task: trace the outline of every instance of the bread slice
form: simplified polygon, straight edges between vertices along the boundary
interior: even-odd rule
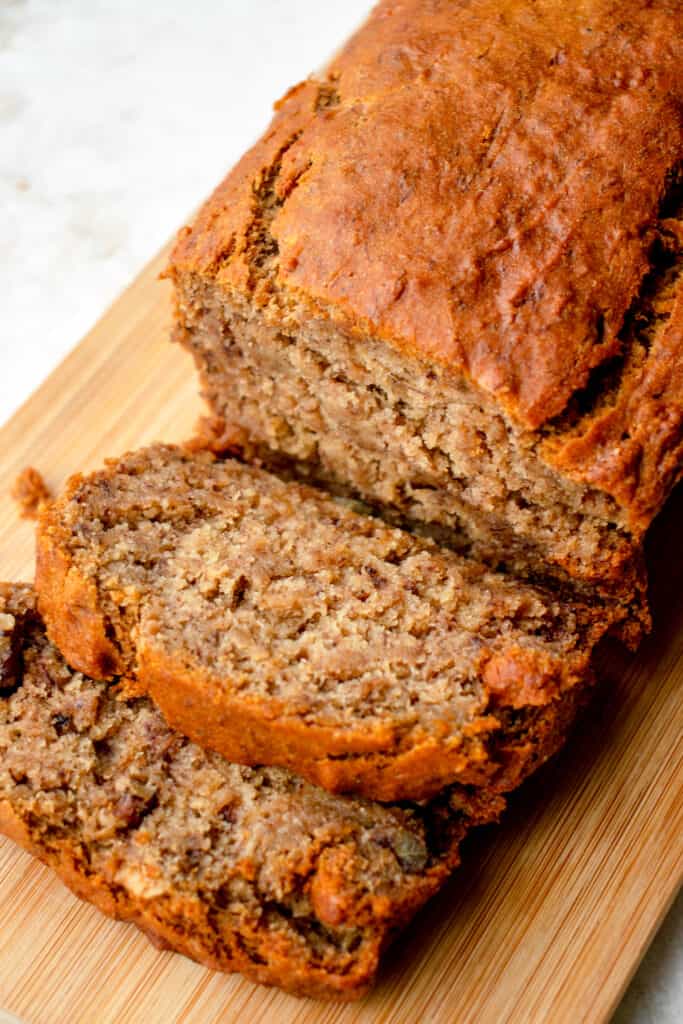
[[[633,609],[631,641],[648,624],[641,547],[644,532],[682,471],[683,459],[683,5],[665,0],[531,2],[488,0],[466,5],[445,0],[383,0],[322,76],[301,83],[284,96],[267,131],[224,180],[176,245],[168,271],[176,286],[177,339],[192,352],[200,369],[203,393],[237,444],[266,458],[286,458],[296,471],[410,519],[434,524],[477,558],[537,578],[545,574],[600,592]]]
[[[373,981],[383,947],[458,863],[458,843],[472,825],[497,817],[503,800],[452,788],[427,805],[385,806],[359,799],[333,796],[276,767],[249,770],[207,753],[168,728],[158,710],[145,698],[123,700],[114,688],[69,669],[46,635],[34,608],[31,588],[5,585],[0,588],[0,829],[52,867],[73,891],[112,916],[133,921],[157,942],[219,970],[243,972],[247,977],[300,994],[348,999],[361,995]]]
[[[509,580],[436,545],[357,512],[322,493],[228,459],[156,445],[109,463],[103,471],[73,478],[39,523],[36,584],[49,634],[73,667],[99,678],[127,675],[139,692],[150,695],[173,727],[235,762],[285,766],[332,791],[356,792],[382,800],[425,799],[450,782],[507,790],[556,748],[590,679],[591,650],[610,625],[610,609],[563,600],[543,590]]]

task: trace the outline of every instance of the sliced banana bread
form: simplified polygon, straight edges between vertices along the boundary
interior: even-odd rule
[[[613,595],[647,625],[641,551],[642,535],[679,475],[683,461],[683,217],[681,208],[683,152],[683,5],[669,0],[470,0],[383,0],[322,77],[295,86],[277,105],[274,120],[179,238],[169,269],[177,290],[177,337],[196,357],[206,398],[246,450],[287,457],[299,472],[411,518],[439,525],[478,558],[538,578],[547,574]]]
[[[169,729],[157,709],[145,698],[123,700],[114,688],[70,670],[46,636],[27,586],[0,586],[0,828],[54,869],[72,890],[112,916],[132,920],[158,942],[219,970],[240,971],[254,980],[315,997],[356,998],[372,983],[383,947],[458,863],[458,843],[473,824],[494,819],[502,809],[502,799],[453,789],[426,806],[384,806],[360,799],[333,796],[278,768],[242,768],[208,753]]]
[[[280,764],[333,791],[349,791],[384,800],[426,798],[450,782],[507,790],[555,749],[590,680],[591,649],[612,623],[613,609],[583,604],[508,579],[458,555],[354,510],[325,494],[239,462],[169,446],[154,446],[109,463],[103,471],[71,479],[62,495],[41,515],[38,532],[36,585],[48,632],[71,666],[99,678],[127,675],[140,693],[150,694],[171,724],[202,745],[242,764]]]

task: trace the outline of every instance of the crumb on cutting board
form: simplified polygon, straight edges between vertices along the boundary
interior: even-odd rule
[[[12,488],[11,495],[18,505],[22,518],[35,519],[43,507],[52,501],[52,494],[43,477],[34,467],[28,466],[22,470],[16,479]]]

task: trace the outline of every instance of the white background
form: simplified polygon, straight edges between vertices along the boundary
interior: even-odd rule
[[[266,124],[272,101],[325,60],[370,8],[366,0],[113,0],[0,0],[0,273],[2,305],[0,336],[0,422],[4,421],[85,332],[134,275],[182,223]],[[683,1020],[683,907],[679,900],[648,955],[616,1017],[619,1024],[677,1024]]]

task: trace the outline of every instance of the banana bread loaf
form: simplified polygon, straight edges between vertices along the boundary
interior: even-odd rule
[[[172,726],[235,762],[284,766],[333,791],[357,792],[382,800],[427,798],[451,781],[506,791],[557,747],[591,679],[591,649],[610,626],[613,609],[568,600],[499,575],[474,562],[356,511],[312,488],[279,479],[257,468],[169,446],[154,446],[112,462],[89,477],[76,476],[41,517],[38,530],[36,585],[48,632],[71,666],[98,678],[129,676],[138,692],[151,695]]]
[[[356,998],[373,982],[381,949],[458,863],[458,843],[473,824],[494,819],[502,809],[502,799],[453,788],[427,805],[384,806],[359,799],[335,797],[280,769],[239,767],[207,753],[168,728],[157,709],[146,698],[122,700],[114,688],[70,670],[45,635],[28,586],[0,587],[0,828],[54,869],[72,890],[112,916],[132,920],[158,941],[215,969],[244,972],[251,979],[317,997]]]
[[[210,197],[193,226],[182,232],[168,268],[176,289],[177,338],[194,353],[212,410],[230,425],[236,442],[266,458],[285,457],[300,472],[409,518],[436,524],[479,558],[534,578],[551,575],[613,596],[647,625],[641,555],[643,533],[681,472],[683,453],[683,188],[683,6],[675,0],[461,0],[383,0],[322,76],[297,85],[278,103],[271,127]]]

